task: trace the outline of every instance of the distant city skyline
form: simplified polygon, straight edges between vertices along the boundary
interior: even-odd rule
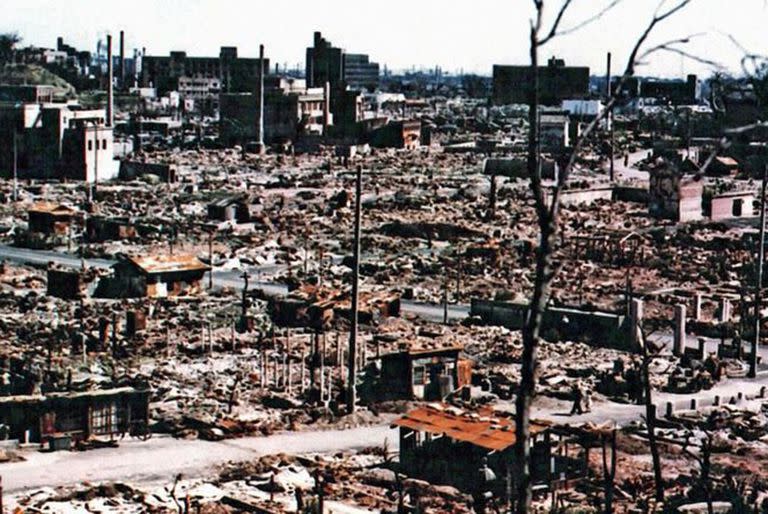
[[[148,55],[166,55],[173,50],[184,50],[190,55],[218,55],[220,46],[237,46],[241,56],[258,56],[258,44],[264,44],[271,62],[304,68],[305,47],[311,46],[313,31],[321,31],[333,44],[354,53],[366,53],[384,69],[397,70],[440,67],[446,72],[491,74],[493,64],[526,64],[528,60],[528,24],[532,10],[530,0],[485,1],[472,3],[449,0],[404,1],[392,0],[379,10],[350,0],[311,2],[295,0],[288,9],[284,3],[262,3],[240,0],[133,0],[128,8],[111,9],[108,3],[97,0],[7,0],[0,32],[16,32],[23,38],[22,45],[54,47],[58,36],[79,49],[94,51],[97,39],[110,31],[114,35],[126,31],[126,53],[130,58],[134,48],[146,47]],[[768,22],[768,7],[763,0],[738,0],[739,8],[723,0],[694,0],[687,9],[659,27],[647,46],[698,33],[685,50],[723,64],[729,72],[738,72],[741,52],[728,38],[730,34],[752,52],[762,53],[768,45],[763,26]],[[632,45],[652,16],[658,0],[625,0],[603,18],[576,33],[556,39],[541,52],[542,61],[555,54],[569,64],[590,66],[592,75],[604,74],[606,51],[614,54],[613,74],[620,74]],[[674,54],[657,54],[636,74],[678,78],[690,73],[706,76],[714,71],[710,67]],[[608,0],[576,0],[563,27],[575,25],[607,4]],[[550,22],[560,1],[549,0]]]

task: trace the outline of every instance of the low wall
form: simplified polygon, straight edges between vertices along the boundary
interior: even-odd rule
[[[625,349],[629,347],[629,332],[626,328],[627,320],[626,316],[607,312],[591,311],[559,307],[549,307],[544,315],[542,330],[543,335],[549,331],[557,331],[560,336],[566,339],[582,341],[597,345]],[[491,301],[480,299],[471,299],[470,315],[479,317],[488,324],[503,326],[510,329],[518,330],[523,328],[529,305],[521,303]]]

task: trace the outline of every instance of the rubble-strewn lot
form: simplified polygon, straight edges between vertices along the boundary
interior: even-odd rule
[[[479,315],[442,325],[444,301],[459,309],[476,299],[526,304],[532,289],[538,229],[526,180],[498,177],[494,210],[490,208],[490,179],[482,173],[482,155],[426,148],[410,152],[377,150],[344,166],[328,147],[313,155],[253,155],[234,150],[157,150],[140,158],[175,165],[180,182],[166,185],[153,178],[97,185],[94,205],[84,205],[85,189],[74,184],[23,183],[20,202],[0,204],[0,240],[8,258],[0,271],[0,354],[2,394],[34,397],[131,388],[149,392],[148,426],[114,416],[120,429],[143,438],[159,432],[181,439],[219,440],[336,427],[388,424],[423,398],[385,398],[381,355],[460,348],[459,364],[470,371],[463,390],[449,392],[448,400],[467,409],[487,404],[512,413],[523,351],[519,329],[491,325]],[[660,347],[671,346],[675,305],[702,302],[688,333],[704,339],[700,351],[676,358],[665,348],[648,361],[652,391],[674,394],[698,393],[745,373],[745,364],[732,355],[709,355],[705,343],[739,341],[749,325],[748,296],[741,284],[751,271],[752,230],[749,221],[675,224],[649,218],[647,205],[636,201],[599,199],[563,205],[550,307],[567,312],[543,333],[534,408],[560,422],[582,390],[589,390],[594,423],[627,406],[638,420],[643,398],[640,358],[598,324],[580,331],[577,318],[592,313],[617,321],[616,332],[627,333],[628,298],[645,300],[643,327]],[[292,455],[287,452],[225,467],[217,478],[171,477],[163,485],[125,482],[17,494],[16,503],[28,512],[293,512],[322,498],[340,512],[398,512],[398,501],[420,512],[470,512],[474,502],[469,492],[400,475],[393,455],[381,450],[339,455]],[[704,419],[672,419],[660,431],[669,496],[682,505],[737,494],[762,502],[763,471],[742,472],[764,456],[765,422],[762,406],[726,407],[711,428]],[[118,294],[131,283],[104,286],[128,255],[156,258],[157,263],[182,255],[214,268],[213,289],[205,272],[189,288],[156,298]],[[359,334],[360,411],[346,416],[346,400],[355,169],[363,168],[361,289],[363,301]],[[617,512],[649,506],[652,477],[643,426],[631,424],[619,433],[615,496]],[[592,448],[588,479],[555,495],[556,502],[584,510],[601,510],[602,457]],[[48,238],[31,237],[29,208],[40,203],[69,206],[76,211],[67,227]],[[606,185],[596,157],[587,151],[567,189],[574,193]],[[712,433],[718,442],[710,470],[715,490],[701,490],[697,466],[702,440]],[[82,265],[75,294],[54,272]],[[115,444],[113,434],[72,445],[79,449]],[[18,263],[8,249],[37,256],[37,265]],[[647,190],[647,183],[627,180],[623,187]],[[553,498],[544,494],[538,500],[545,509]],[[724,316],[723,298],[730,300],[730,316]]]

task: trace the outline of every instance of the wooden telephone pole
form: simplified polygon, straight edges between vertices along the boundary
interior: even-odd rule
[[[347,405],[348,413],[352,414],[356,411],[357,395],[356,384],[357,370],[358,366],[357,361],[358,312],[359,308],[359,278],[360,256],[361,210],[362,167],[358,164],[356,178],[355,214],[354,225],[353,250],[353,276],[351,306],[352,311],[351,328],[349,341],[348,364],[348,386]]]
[[[764,169],[761,192],[760,203],[761,204],[759,242],[757,268],[757,279],[755,289],[755,301],[754,312],[755,318],[754,337],[750,359],[749,378],[757,378],[757,371],[758,349],[760,338],[761,319],[760,318],[762,285],[765,254],[766,191],[768,175],[768,164]]]

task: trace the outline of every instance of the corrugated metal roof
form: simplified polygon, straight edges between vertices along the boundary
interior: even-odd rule
[[[148,256],[132,256],[127,259],[148,274],[185,271],[207,271],[211,268],[199,260],[196,256],[190,255],[176,255]]]
[[[464,347],[461,343],[444,343],[420,340],[416,339],[408,342],[404,344],[405,347],[391,353],[386,354],[381,357],[386,358],[393,358],[405,354],[413,356],[428,354],[436,354],[449,353],[459,351],[463,351]]]
[[[516,440],[514,420],[502,417],[496,417],[491,410],[473,412],[463,411],[457,408],[440,404],[434,404],[428,406],[415,409],[394,422],[393,426],[403,427],[422,432],[426,432],[436,435],[444,435],[452,439],[465,442],[493,451],[502,451],[514,445]],[[532,434],[541,433],[549,428],[548,424],[541,422],[531,423],[530,429]]]

